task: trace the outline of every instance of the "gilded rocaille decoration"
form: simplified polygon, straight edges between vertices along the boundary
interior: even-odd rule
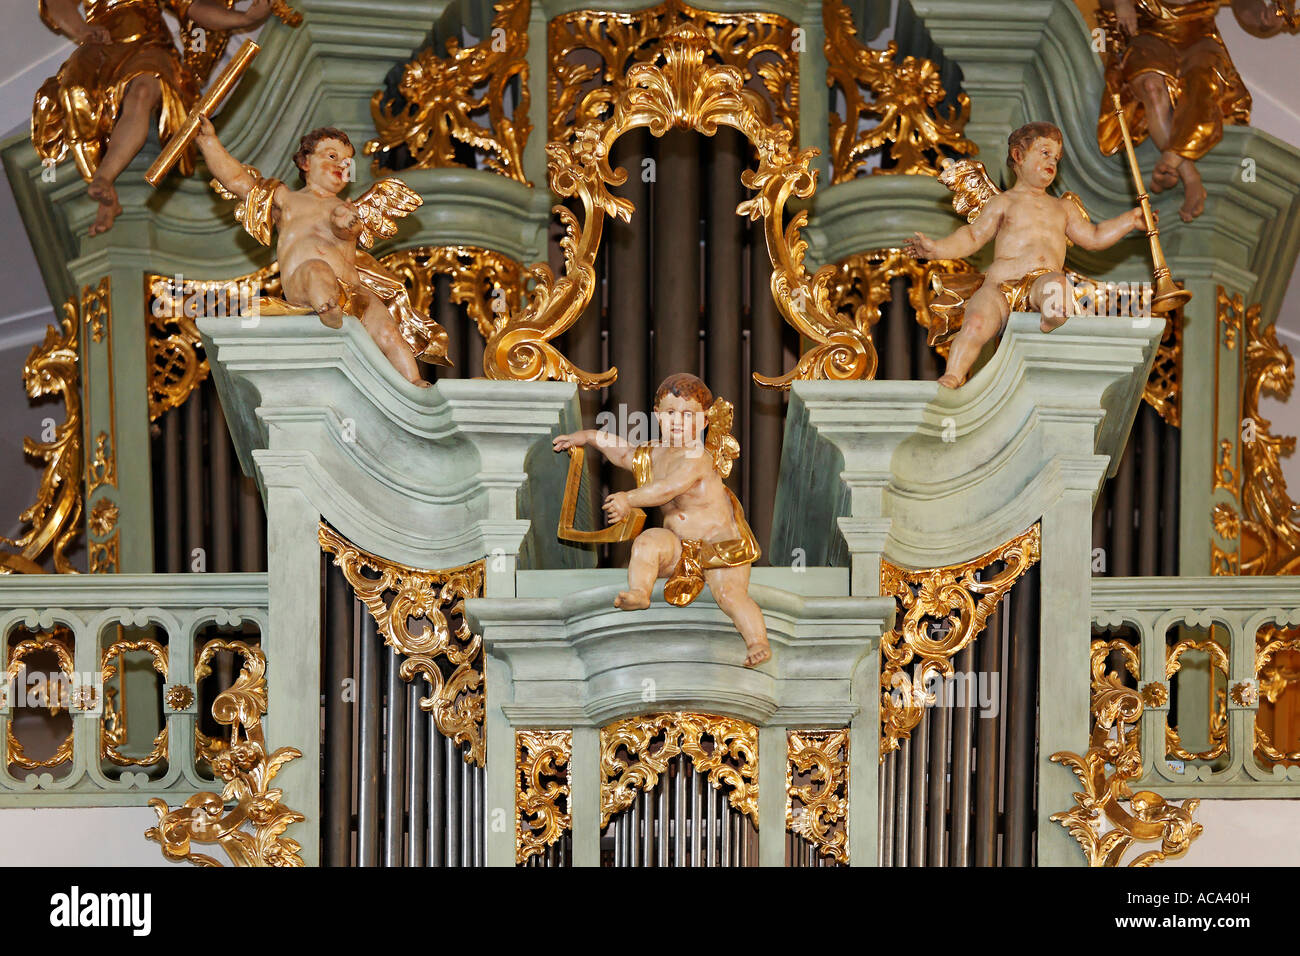
[[[103,541],[90,541],[88,547],[88,569],[90,574],[116,573],[119,568],[119,553],[120,531],[115,531],[109,538]]]
[[[480,247],[457,245],[434,247],[417,247],[390,253],[381,259],[386,268],[404,282],[410,292],[412,307],[419,312],[431,315],[437,276],[444,275],[450,278],[450,303],[463,305],[484,339],[488,339],[509,314],[518,312],[524,293],[524,269],[520,263],[498,252]]]
[[[1179,309],[1167,315],[1164,332],[1158,345],[1153,365],[1143,392],[1143,397],[1170,426],[1181,427],[1181,387],[1183,324],[1184,320],[1183,311]]]
[[[106,432],[100,431],[96,437],[90,460],[87,465],[87,497],[91,496],[99,487],[107,485],[116,487],[115,456],[110,437]]]
[[[281,289],[277,262],[246,275],[224,280],[182,280],[178,289],[174,277],[150,273],[145,276],[146,317],[148,322],[149,402],[150,421],[155,421],[167,410],[180,407],[209,374],[195,320],[204,315],[235,316],[247,310],[259,296],[279,296]]]
[[[528,117],[530,103],[529,74],[527,59],[530,0],[503,0],[494,7],[496,14],[487,37],[477,44],[463,49],[454,37],[446,41],[446,57],[437,56],[431,48],[423,48],[404,66],[396,98],[378,90],[371,99],[371,112],[378,136],[364,145],[364,154],[376,156],[371,167],[379,174],[382,156],[395,148],[405,147],[411,161],[400,168],[435,168],[463,166],[455,157],[457,142],[472,148],[492,171],[529,185],[522,166],[523,149],[532,127]],[[513,114],[506,116],[507,103],[513,99]]]
[[[1218,705],[1209,718],[1209,735],[1210,749],[1203,752],[1189,752],[1183,747],[1178,730],[1166,724],[1166,752],[1177,759],[1209,761],[1216,759],[1228,751],[1228,720],[1223,691],[1215,694]],[[1166,678],[1171,682],[1181,668],[1181,657],[1188,652],[1199,652],[1207,655],[1213,670],[1217,670],[1227,681],[1229,670],[1228,657],[1222,645],[1212,639],[1201,641],[1186,637],[1168,650],[1166,664]]]
[[[789,129],[765,123],[740,69],[705,64],[711,43],[703,31],[689,23],[678,23],[665,37],[653,59],[628,68],[627,83],[604,118],[580,125],[569,141],[551,141],[547,147],[551,188],[561,198],[576,198],[583,208],[583,224],[563,205],[555,208],[565,225],[565,274],[557,280],[547,264],[534,265],[529,274],[534,284],[524,311],[511,313],[497,328],[487,345],[483,368],[487,378],[525,380],[562,379],[589,389],[606,386],[618,376],[615,367],[596,374],[577,368],[551,344],[579,318],[596,288],[595,263],[606,216],[628,221],[633,213],[633,203],[608,191],[626,180],[626,170],[610,168],[610,149],[627,130],[645,126],[656,137],[677,126],[712,136],[719,125],[735,127],[757,147],[759,165],[742,173],[742,183],[756,195],[737,206],[737,213],[752,220],[765,219],[768,250],[773,266],[771,289],[778,309],[809,343],[795,369],[777,378],[754,373],[756,383],[785,389],[794,379],[861,379],[873,377],[878,359],[869,336],[830,308],[829,287],[836,267],[827,264],[810,277],[802,265],[807,243],[799,235],[808,218],[802,210],[785,222],[785,206],[790,197],[809,199],[815,190],[817,173],[810,167],[816,149],[793,150]]]
[[[81,530],[83,453],[78,334],[80,319],[76,297],[65,302],[59,328],[48,326],[44,341],[33,348],[23,369],[24,383],[28,397],[61,396],[65,410],[64,422],[57,424],[50,440],[24,438],[24,453],[45,463],[35,502],[19,515],[19,521],[28,528],[16,538],[0,538],[1,543],[17,549],[17,553],[0,553],[0,573],[42,573],[41,561],[49,553],[56,573],[74,573],[65,551]]]
[[[155,737],[150,752],[142,757],[130,757],[120,753],[118,747],[125,742],[124,714],[117,714],[116,719],[110,722],[106,707],[105,717],[101,719],[101,757],[119,766],[140,767],[153,766],[168,757],[168,731],[165,725]],[[152,638],[117,640],[103,651],[101,662],[101,677],[106,688],[124,662],[122,655],[130,651],[148,651],[152,657],[152,667],[166,680],[168,668],[168,649]]]
[[[936,702],[930,688],[936,680],[954,676],[953,657],[977,638],[998,603],[1020,577],[1040,559],[1040,528],[1037,524],[1006,543],[962,564],[917,571],[907,570],[881,560],[881,594],[894,596],[898,603],[898,625],[882,637],[882,686],[880,759],[898,748],[899,740],[907,738],[923,717],[924,708]],[[1000,563],[1003,569],[979,581],[976,574]]]
[[[89,522],[92,533],[100,537],[108,536],[116,526],[120,511],[118,505],[108,498],[101,498],[91,510]]]
[[[607,827],[612,817],[632,806],[637,791],[652,791],[674,757],[684,753],[691,761],[695,773],[707,775],[710,786],[725,793],[731,807],[758,825],[757,728],[739,719],[699,713],[674,712],[630,717],[601,728],[601,829]],[[704,747],[705,739],[711,742],[711,748]]]
[[[1204,829],[1192,819],[1200,801],[1191,798],[1179,807],[1151,791],[1132,792],[1128,782],[1142,775],[1142,766],[1137,727],[1144,706],[1142,694],[1126,685],[1117,673],[1104,673],[1105,659],[1112,649],[1123,649],[1126,669],[1136,678],[1137,653],[1125,640],[1092,642],[1091,655],[1093,671],[1092,692],[1093,727],[1089,749],[1083,756],[1061,750],[1049,758],[1073,770],[1085,791],[1074,793],[1075,807],[1051,815],[1050,820],[1061,824],[1079,843],[1091,867],[1117,867],[1133,844],[1159,841],[1159,847],[1137,855],[1128,865],[1140,868],[1183,855]],[[1105,823],[1112,827],[1103,833]]]
[[[322,521],[318,536],[321,547],[330,554],[357,596],[373,616],[386,644],[405,656],[399,672],[407,682],[420,673],[430,687],[430,696],[420,699],[420,708],[431,713],[441,734],[466,747],[463,752],[466,762],[484,767],[484,703],[481,636],[472,633],[463,618],[465,600],[483,594],[485,563],[482,559],[460,567],[440,570],[423,570],[384,560],[355,546]],[[452,628],[451,618],[461,618],[459,626]]]
[[[891,40],[885,50],[870,49],[858,41],[851,11],[842,0],[822,0],[828,87],[840,89],[845,101],[845,117],[833,109],[828,116],[833,184],[851,180],[864,168],[870,153],[887,145],[893,165],[873,172],[938,176],[937,162],[948,152],[967,155],[978,152],[976,145],[963,134],[970,115],[971,101],[963,92],[944,116],[939,107],[948,98],[935,64],[929,60],[908,56],[897,62],[897,45]],[[874,119],[876,124],[863,129],[864,116]]]
[[[243,662],[242,666],[247,665],[253,653],[261,653],[260,649],[239,640],[228,640],[224,638],[212,638],[205,642],[196,655],[194,670],[195,687],[212,673],[212,661],[219,652],[229,652],[242,658]],[[227,750],[230,745],[221,737],[209,737],[203,733],[197,720],[194,724],[195,753],[196,761],[214,767],[217,758]],[[183,688],[186,692],[190,688]]]
[[[42,632],[21,640],[11,646],[4,677],[6,685],[12,684],[25,668],[24,660],[29,656],[41,652],[53,652],[59,668],[57,675],[50,674],[44,684],[44,700],[40,702],[53,715],[72,706],[72,702],[64,697],[63,687],[74,679],[75,672],[72,645],[72,633],[66,628],[60,627],[51,632]],[[74,733],[70,731],[51,756],[43,760],[37,760],[28,756],[20,740],[16,737],[11,719],[6,725],[7,758],[10,765],[30,770],[55,767],[73,759]]]
[[[820,855],[842,865],[849,862],[847,838],[848,834],[849,738],[848,729],[813,731],[789,731],[788,736],[788,757],[786,767],[786,828],[814,845]]]
[[[235,867],[302,866],[299,843],[282,835],[291,824],[306,820],[303,815],[281,804],[282,792],[270,784],[284,764],[303,755],[299,750],[287,746],[268,753],[261,719],[267,713],[266,658],[260,648],[243,644],[244,665],[233,686],[216,697],[211,711],[218,723],[231,727],[231,742],[213,762],[213,770],[225,783],[222,793],[200,792],[172,811],[160,797],[148,801],[159,817],[158,826],[145,831],[146,838],[159,843],[167,860],[188,861],[200,866],[222,866],[216,858],[193,851],[192,844],[220,846]]]
[[[935,274],[975,273],[975,269],[963,260],[933,260],[921,261],[905,254],[901,248],[883,248],[852,254],[836,263],[831,289],[830,300],[835,311],[854,323],[859,330],[869,334],[881,318],[881,306],[892,301],[891,279],[902,277],[908,279],[908,300],[915,313],[916,322],[929,332],[933,321],[929,306],[931,280]],[[946,356],[949,343],[945,342],[935,347],[940,354]]]
[[[107,326],[111,321],[111,278],[106,276],[100,282],[94,289],[88,286],[83,289],[81,306],[82,310],[82,318],[92,342],[99,343],[103,341]]]
[[[165,694],[165,702],[172,711],[183,711],[189,708],[194,702],[194,693],[187,685],[172,685]]]
[[[569,804],[571,790],[570,761],[572,750],[572,731],[515,730],[516,776],[516,864],[523,865],[531,856],[542,854],[571,828]]]
[[[1261,694],[1269,704],[1277,704],[1284,694],[1293,692],[1300,681],[1300,672],[1282,662],[1283,658],[1294,662],[1296,653],[1300,653],[1300,632],[1280,629],[1272,625],[1266,625],[1258,631],[1255,667],[1258,683],[1254,690],[1254,703],[1243,706],[1257,706]],[[1284,752],[1276,746],[1271,734],[1262,727],[1257,716],[1254,732],[1254,750],[1264,763],[1300,763],[1300,752]]]
[[[548,118],[550,140],[568,141],[576,128],[600,119],[630,85],[632,64],[653,62],[665,37],[679,24],[691,24],[707,39],[709,63],[731,66],[740,72],[765,123],[781,123],[797,143],[799,98],[798,57],[794,23],[782,16],[767,12],[728,13],[701,9],[677,0],[667,1],[638,11],[578,10],[552,17],[549,24]]]

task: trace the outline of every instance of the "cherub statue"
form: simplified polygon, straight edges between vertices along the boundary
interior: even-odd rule
[[[1124,147],[1111,96],[1118,92],[1132,137],[1139,144],[1149,134],[1162,154],[1152,173],[1151,191],[1160,192],[1182,182],[1185,195],[1179,216],[1189,222],[1204,211],[1207,193],[1194,163],[1222,139],[1224,123],[1249,124],[1252,101],[1215,25],[1217,10],[1227,2],[1242,27],[1256,36],[1272,36],[1284,28],[1295,29],[1293,10],[1289,15],[1270,0],[1100,0],[1098,22],[1107,32],[1105,60],[1106,87],[1101,100],[1097,141],[1103,154],[1113,155]]]
[[[654,407],[660,430],[660,442],[632,445],[620,436],[590,429],[554,438],[555,452],[575,447],[594,446],[614,465],[634,472],[638,488],[629,492],[615,492],[607,497],[602,508],[611,524],[624,520],[633,508],[662,507],[665,527],[645,530],[634,539],[628,570],[628,589],[617,594],[614,604],[624,610],[647,609],[655,580],[666,576],[665,599],[674,606],[686,606],[696,598],[706,583],[719,607],[732,619],[749,650],[744,665],[751,668],[771,657],[762,611],[748,593],[750,566],[762,554],[737,498],[723,483],[740,451],[737,441],[730,434],[734,410],[728,401],[714,398],[703,380],[682,372],[667,377],[656,391]]]
[[[269,0],[251,0],[241,12],[222,0],[40,0],[39,13],[46,25],[76,42],[78,46],[56,75],[46,81],[35,95],[30,136],[42,161],[57,164],[70,150],[81,175],[88,183],[87,194],[99,204],[90,235],[106,232],[122,210],[115,187],[116,179],[145,144],[154,112],[159,111],[158,131],[164,142],[184,124],[228,32],[258,27],[273,12],[288,23],[294,12]],[[196,27],[218,34],[205,40],[205,50],[186,49],[184,59],[163,17],[164,8],[178,15],[188,41]],[[183,175],[193,170],[193,154],[186,153],[179,164]]]
[[[923,259],[957,259],[972,255],[993,239],[994,261],[986,274],[973,273],[934,277],[937,295],[929,306],[936,322],[929,333],[931,346],[952,338],[945,374],[937,381],[949,389],[961,386],[984,344],[1002,332],[1012,311],[1040,311],[1040,329],[1047,333],[1061,326],[1075,309],[1072,280],[1063,267],[1067,246],[1073,242],[1090,251],[1108,248],[1134,229],[1146,229],[1141,207],[1100,223],[1092,223],[1077,196],[1068,192],[1060,198],[1047,194],[1063,152],[1063,137],[1057,126],[1039,121],[1018,128],[1008,139],[1008,166],[1015,171],[1016,184],[1002,193],[990,179],[982,163],[972,160],[946,161],[939,180],[955,192],[954,207],[959,214],[967,214],[968,223],[942,240],[933,240],[918,232],[906,245],[907,253]]]
[[[326,126],[303,135],[294,160],[304,187],[294,191],[278,180],[263,177],[256,168],[239,163],[220,143],[210,120],[203,116],[195,140],[222,196],[242,200],[234,216],[255,239],[269,246],[273,226],[279,229],[277,252],[282,285],[288,305],[317,313],[325,326],[340,329],[344,312],[356,317],[395,368],[406,380],[425,388],[430,384],[422,379],[416,358],[447,366],[447,332],[433,319],[415,310],[403,283],[357,245],[370,248],[377,238],[389,238],[397,232],[393,219],[406,216],[423,203],[421,197],[396,178],[378,180],[354,203],[338,196],[348,181],[355,150],[345,132]]]

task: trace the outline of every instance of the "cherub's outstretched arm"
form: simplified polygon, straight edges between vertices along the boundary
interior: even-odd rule
[[[101,25],[92,26],[83,19],[80,13],[80,0],[43,0],[42,8],[47,18],[47,22],[54,24],[58,30],[78,44],[90,41],[109,43],[111,39],[108,29]]]
[[[712,464],[707,456],[701,455],[694,459],[687,459],[686,465],[654,479],[644,485],[625,493],[627,502],[630,506],[643,508],[660,506],[669,502],[688,491],[700,478],[703,470],[712,470]]]
[[[960,259],[974,254],[996,235],[1002,219],[1004,201],[999,194],[989,199],[975,221],[958,229],[943,239],[933,240],[918,232],[906,243],[905,250],[909,255],[925,259]]]
[[[1231,6],[1234,14],[1242,28],[1253,35],[1260,37],[1270,37],[1281,31],[1286,24],[1278,4],[1272,0],[1232,0]]]
[[[578,432],[557,436],[553,441],[553,450],[557,452],[564,451],[572,447],[594,447],[601,452],[610,463],[626,470],[633,470],[633,456],[636,446],[629,443],[621,437],[609,432],[593,429],[587,429]]]
[[[1126,213],[1098,223],[1090,223],[1074,204],[1067,201],[1067,217],[1066,234],[1068,239],[1084,249],[1093,251],[1109,248],[1134,229],[1145,230],[1145,219],[1141,207],[1137,207]],[[1153,217],[1157,214],[1153,208]]]
[[[238,11],[214,0],[195,0],[186,11],[186,15],[192,22],[205,30],[221,31],[240,30],[257,26],[269,17],[271,10],[271,0],[252,0],[246,10]]]
[[[240,162],[231,155],[219,141],[211,121],[205,116],[200,116],[200,128],[195,138],[195,142],[199,148],[209,169],[221,184],[242,201],[256,184],[256,180]]]
[[[1109,10],[1114,12],[1121,27],[1131,36],[1137,34],[1137,15],[1134,0],[1100,0],[1101,9]]]

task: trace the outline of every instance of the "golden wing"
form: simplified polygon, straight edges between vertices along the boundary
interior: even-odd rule
[[[423,204],[423,198],[399,179],[387,178],[375,182],[356,202],[359,217],[363,225],[363,230],[358,240],[363,247],[370,248],[377,239],[391,238],[397,231],[395,219],[405,217]]]
[[[973,223],[978,217],[987,201],[1001,191],[990,178],[983,163],[972,159],[955,160],[943,159],[938,180],[954,193],[953,206],[957,213],[966,216],[968,223]]]
[[[707,413],[707,427],[705,446],[713,458],[714,469],[724,478],[729,476],[734,460],[739,457],[739,443],[731,434],[734,417],[734,409],[731,403],[721,398],[716,398]]]

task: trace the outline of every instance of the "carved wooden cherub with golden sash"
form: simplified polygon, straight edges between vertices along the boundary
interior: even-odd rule
[[[637,489],[609,495],[602,506],[611,525],[624,520],[634,508],[661,507],[665,527],[646,529],[635,538],[628,569],[628,589],[619,593],[614,603],[623,610],[647,609],[655,580],[666,577],[665,600],[679,607],[690,604],[707,584],[718,605],[735,624],[748,649],[745,666],[753,667],[771,657],[763,613],[748,593],[751,564],[762,554],[738,500],[723,482],[740,450],[731,432],[733,409],[729,402],[714,398],[704,382],[692,374],[680,373],[667,377],[656,392],[654,409],[660,426],[660,442],[633,445],[620,436],[590,429],[554,438],[554,451],[594,446],[615,466],[635,472]]]
[[[1003,193],[989,178],[983,164],[973,160],[946,161],[939,180],[954,191],[954,209],[966,215],[969,223],[939,241],[917,232],[907,245],[908,254],[927,259],[956,259],[970,256],[994,240],[994,260],[986,274],[970,273],[933,277],[938,287],[929,307],[934,318],[929,339],[931,346],[952,338],[946,370],[938,383],[953,389],[962,384],[984,345],[1003,331],[1012,311],[1035,311],[1041,314],[1040,329],[1048,333],[1064,323],[1075,308],[1073,280],[1064,267],[1067,246],[1073,242],[1088,250],[1106,249],[1134,229],[1146,229],[1141,207],[1100,223],[1092,223],[1077,196],[1070,192],[1059,198],[1048,193],[1063,152],[1063,136],[1055,125],[1038,121],[1015,130],[1008,139],[1008,165],[1016,174],[1016,183]]]
[[[39,0],[40,16],[47,26],[79,44],[57,74],[45,82],[35,96],[30,134],[37,153],[47,163],[58,163],[70,151],[82,176],[88,183],[87,194],[99,204],[90,235],[107,231],[122,211],[115,187],[116,179],[145,144],[155,111],[160,139],[166,141],[182,126],[201,89],[228,32],[259,26],[273,12],[287,22],[296,15],[281,4],[274,10],[272,0],[251,0],[243,10],[234,10],[232,0]],[[196,28],[217,33],[206,41],[209,55],[187,48],[184,58],[163,16],[164,9],[179,16],[183,31]],[[187,152],[179,163],[183,175],[193,170],[193,156]]]
[[[1162,154],[1152,173],[1151,190],[1158,193],[1182,182],[1185,193],[1179,216],[1189,222],[1204,211],[1207,194],[1195,163],[1222,139],[1224,123],[1248,125],[1252,101],[1215,26],[1219,8],[1228,4],[1244,30],[1261,37],[1271,36],[1286,28],[1295,29],[1293,10],[1288,13],[1269,0],[1102,0],[1097,19],[1107,33],[1105,88],[1101,101],[1098,128],[1099,148],[1110,156],[1124,147],[1111,96],[1119,93],[1126,122],[1136,143],[1149,135]]]
[[[256,168],[239,163],[220,143],[210,120],[203,117],[195,140],[222,196],[241,199],[234,216],[255,239],[269,246],[273,228],[279,228],[277,250],[282,286],[290,309],[273,308],[269,311],[316,312],[327,327],[340,328],[344,314],[355,315],[398,372],[410,382],[427,388],[416,359],[447,366],[447,333],[434,319],[414,309],[404,284],[357,244],[369,248],[378,239],[396,235],[395,218],[405,217],[424,202],[420,196],[395,177],[377,181],[354,203],[338,196],[350,178],[355,150],[345,132],[331,127],[322,127],[303,136],[294,159],[304,186],[294,191],[278,180],[264,177]]]

